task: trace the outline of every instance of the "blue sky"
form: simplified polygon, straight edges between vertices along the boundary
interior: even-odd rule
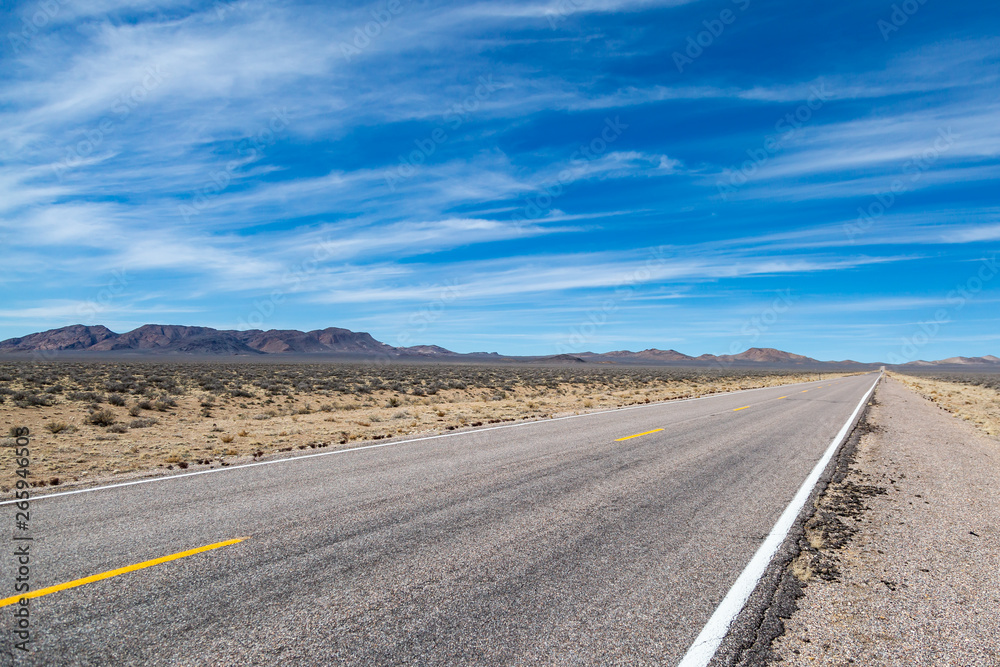
[[[141,2],[48,0],[4,5],[0,62],[0,240],[4,249],[0,339],[75,323],[107,325],[118,332],[152,321],[242,329],[348,327],[395,345],[434,343],[457,350],[533,354],[656,347],[717,354],[768,345],[824,359],[905,360],[1000,353],[1000,272],[994,261],[1000,240],[1000,96],[1000,6],[963,0],[815,3],[756,0],[501,0],[493,2]]]

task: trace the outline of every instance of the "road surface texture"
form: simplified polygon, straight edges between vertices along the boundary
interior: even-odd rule
[[[93,664],[271,665],[360,664],[630,665],[677,664],[878,375],[870,374],[460,433],[265,465],[32,500],[32,589],[57,585],[196,548],[245,537],[239,542],[44,595],[30,600],[31,651],[2,650],[19,664]],[[13,595],[14,557],[4,558],[9,595]],[[14,506],[4,505],[10,526],[14,533]]]
[[[820,549],[820,556],[831,560],[840,572],[839,581],[810,583],[774,649],[785,660],[775,665],[940,667],[945,665],[1000,667],[1000,626],[997,619],[1000,596],[1000,440],[985,435],[894,381],[885,379],[876,392],[877,404],[866,416],[871,431],[861,437],[852,469],[845,479],[849,487],[868,489],[861,499],[868,509],[862,513],[840,512],[840,521],[858,530],[841,549]]]

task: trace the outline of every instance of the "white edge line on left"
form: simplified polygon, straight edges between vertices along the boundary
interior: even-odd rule
[[[33,502],[45,499],[91,492],[173,480],[208,474],[225,472],[248,468],[310,459],[429,440],[454,437],[495,430],[551,423],[557,421],[580,418],[622,411],[665,406],[727,396],[735,394],[806,384],[815,384],[824,380],[809,381],[716,393],[685,399],[676,399],[640,405],[634,405],[548,419],[542,419],[435,435],[386,442],[330,451],[295,456],[184,473],[147,478],[131,481],[36,496],[30,497]],[[8,500],[0,501],[0,506],[22,502],[17,498]]]

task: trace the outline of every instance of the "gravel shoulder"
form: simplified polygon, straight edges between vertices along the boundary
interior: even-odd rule
[[[996,619],[1000,593],[1000,439],[990,437],[906,388],[900,381],[887,377],[880,385],[846,476],[834,480],[817,502],[817,512],[806,526],[802,552],[791,566],[797,578],[807,582],[795,612],[785,622],[785,632],[772,643],[772,665],[923,665],[1000,666],[1000,628]]]

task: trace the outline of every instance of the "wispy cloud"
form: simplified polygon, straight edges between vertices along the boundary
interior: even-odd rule
[[[494,313],[519,306],[540,340],[558,339],[571,313],[630,284],[629,297],[600,341],[629,340],[666,307],[704,323],[700,329],[671,318],[670,340],[738,326],[761,291],[797,286],[814,297],[801,313],[895,312],[930,304],[967,275],[969,258],[990,255],[1000,236],[993,186],[1000,168],[997,38],[984,32],[995,11],[964,18],[927,5],[902,39],[883,42],[861,0],[803,13],[754,4],[752,18],[715,37],[695,65],[678,74],[669,57],[719,11],[694,0],[505,0],[499,3],[405,2],[388,19],[378,3],[329,4],[104,0],[61,4],[43,28],[11,42],[0,61],[0,234],[8,269],[1,278],[9,335],[54,322],[95,297],[114,270],[130,275],[127,297],[116,300],[109,317],[205,314],[230,323],[277,289],[286,299],[273,324],[384,322],[425,302],[448,280],[464,285],[452,312],[492,327],[497,341],[513,323]],[[14,5],[0,27],[17,36],[38,4]],[[743,181],[725,200],[719,196],[718,181],[744,170]],[[878,213],[859,235],[843,233],[869,207]],[[669,248],[672,260],[644,269],[651,248]],[[794,116],[820,93],[824,102],[804,119]],[[790,318],[787,329],[826,335]],[[869,286],[887,282],[898,286],[897,296]],[[707,317],[700,304],[711,301],[720,316]],[[610,122],[621,131],[603,137]]]

